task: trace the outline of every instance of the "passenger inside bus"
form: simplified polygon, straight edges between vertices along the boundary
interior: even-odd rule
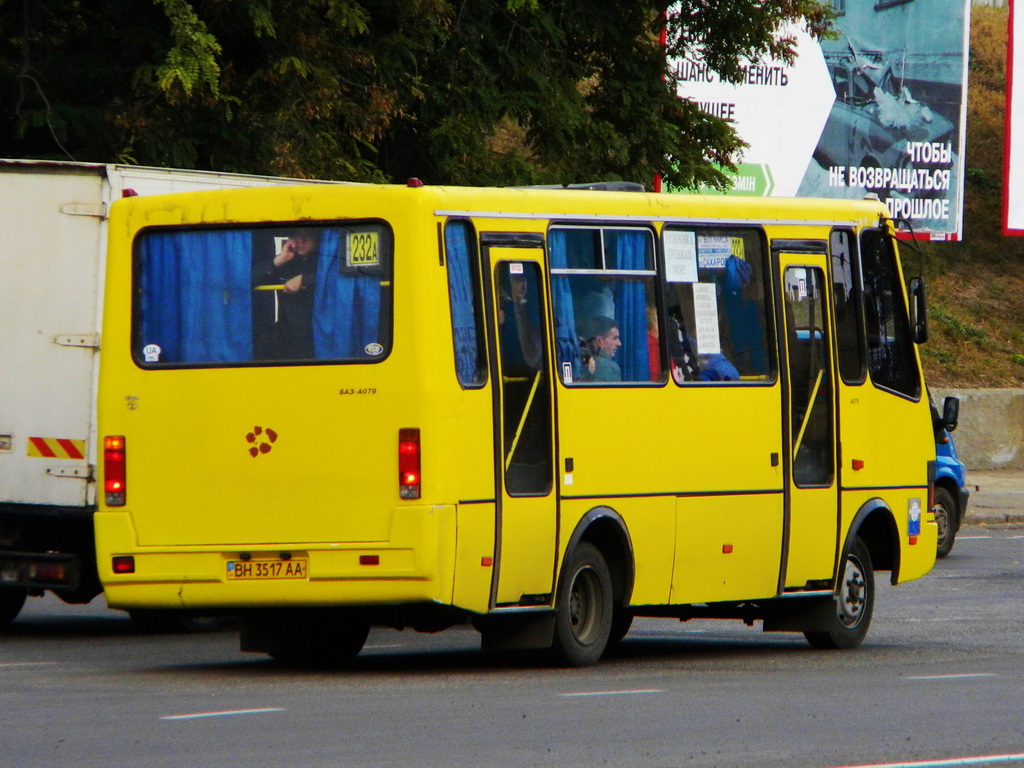
[[[311,359],[315,357],[313,339],[313,312],[320,241],[319,231],[315,229],[300,229],[292,232],[283,242],[280,249],[273,257],[254,264],[253,275],[254,286],[273,290],[274,320],[264,337],[254,339],[257,359]]]
[[[584,380],[598,382],[619,382],[623,380],[621,368],[614,358],[622,344],[619,330],[614,320],[605,316],[598,316],[588,323],[587,341],[592,351],[593,368],[588,370],[589,375]]]

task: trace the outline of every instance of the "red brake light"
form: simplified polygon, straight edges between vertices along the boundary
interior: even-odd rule
[[[121,574],[130,574],[135,572],[135,565],[134,556],[116,556],[112,558],[112,569],[114,573]]]
[[[399,432],[398,459],[400,498],[405,499],[419,499],[421,495],[421,469],[420,429],[416,428],[401,428]]]
[[[124,506],[126,501],[126,453],[124,436],[105,436],[104,441],[104,483],[105,499],[107,506]]]

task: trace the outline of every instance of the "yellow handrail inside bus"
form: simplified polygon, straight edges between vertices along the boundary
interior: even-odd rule
[[[812,389],[802,423],[796,440],[793,449],[793,457],[795,458],[799,450],[811,413],[815,399],[823,377],[824,369],[819,369],[816,381]]]
[[[511,459],[515,452],[526,418],[531,406],[540,380],[541,373],[539,370],[534,378],[529,395],[520,418],[510,449],[506,457],[505,468],[506,472],[511,464]]]

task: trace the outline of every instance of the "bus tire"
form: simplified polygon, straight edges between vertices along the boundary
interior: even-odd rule
[[[956,503],[951,493],[946,488],[936,487],[934,493],[933,505],[932,509],[938,528],[937,558],[943,558],[948,555],[954,544],[959,521]]]
[[[281,637],[266,650],[270,657],[280,663],[292,666],[340,666],[346,664],[358,655],[364,646],[371,626],[363,621],[347,621],[342,616],[322,623],[318,622],[303,628],[304,632],[287,637]]]
[[[576,547],[565,562],[557,596],[553,650],[558,661],[571,666],[586,666],[594,664],[600,659],[608,644],[612,629],[613,597],[610,572],[604,557],[594,545],[584,541]]]
[[[630,611],[623,607],[616,605],[613,609],[612,622],[609,640],[609,646],[616,646],[626,637],[632,625],[634,617]]]
[[[0,627],[5,626],[13,621],[19,614],[26,600],[27,594],[27,590],[23,588],[15,587],[9,588],[0,588]]]
[[[873,613],[875,590],[871,556],[863,540],[857,537],[845,560],[838,591],[834,599],[836,609],[831,615],[828,628],[822,631],[808,631],[804,633],[807,640],[815,649],[850,649],[859,646],[867,635]]]

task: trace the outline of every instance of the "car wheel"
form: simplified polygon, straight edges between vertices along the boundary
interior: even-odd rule
[[[0,627],[5,626],[14,620],[20,612],[26,600],[27,594],[27,590],[23,588],[11,587],[13,588],[0,588]]]
[[[934,492],[934,496],[932,509],[938,528],[937,557],[942,558],[946,557],[953,547],[958,526],[958,512],[955,500],[950,492],[944,488],[937,487]]]

